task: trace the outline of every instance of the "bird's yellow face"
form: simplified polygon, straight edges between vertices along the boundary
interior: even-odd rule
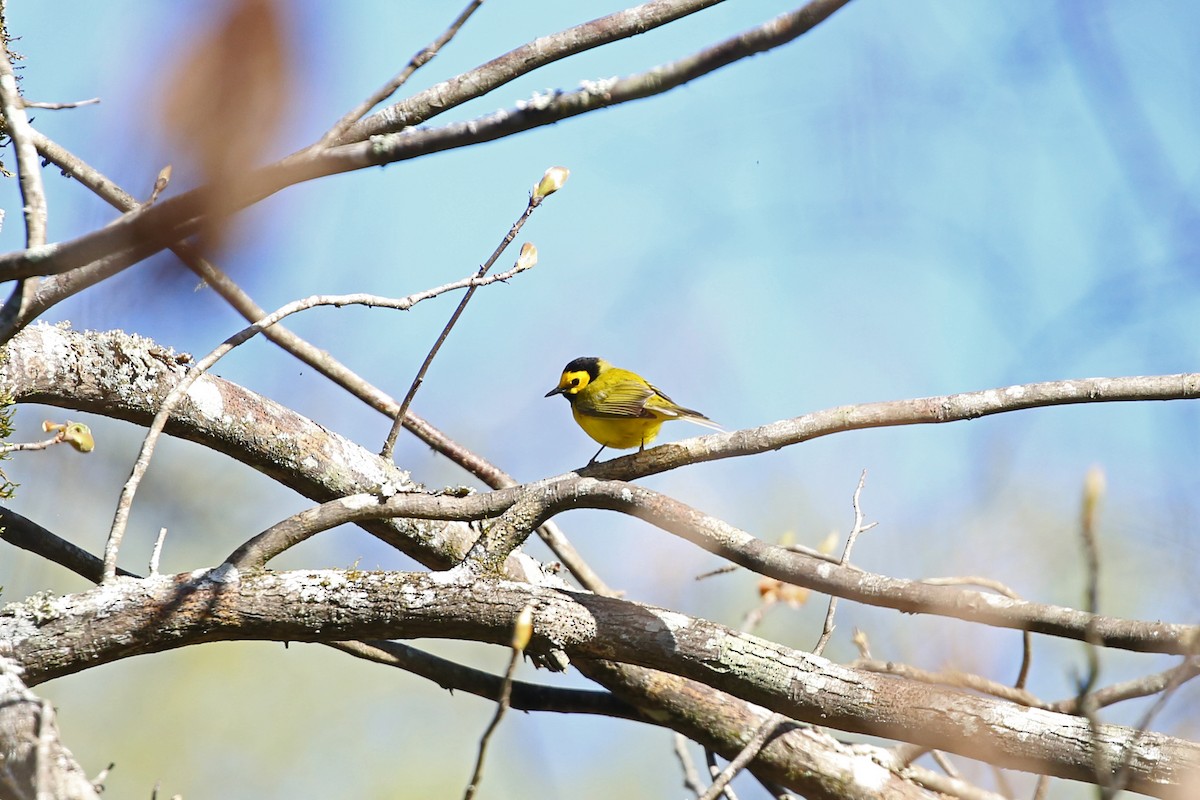
[[[560,393],[569,400],[579,393],[598,377],[605,363],[600,359],[592,357],[583,357],[571,361],[564,369],[557,387],[548,392],[545,396],[549,397]]]

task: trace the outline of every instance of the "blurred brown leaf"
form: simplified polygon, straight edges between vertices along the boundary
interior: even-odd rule
[[[163,85],[162,120],[169,147],[175,148],[200,181],[215,188],[208,211],[209,225],[202,233],[202,247],[218,246],[226,236],[224,216],[231,210],[229,199],[243,189],[250,168],[260,163],[278,130],[292,93],[290,45],[279,0],[234,0],[222,6],[221,15],[208,30],[199,33],[168,71]]]

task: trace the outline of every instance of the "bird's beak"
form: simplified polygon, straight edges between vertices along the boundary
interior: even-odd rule
[[[545,394],[544,396],[548,398],[554,395],[563,393],[565,391],[565,387],[560,386],[553,389]]]

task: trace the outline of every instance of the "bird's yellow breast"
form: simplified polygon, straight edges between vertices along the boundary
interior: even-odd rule
[[[582,412],[573,405],[572,414],[578,425],[594,440],[603,446],[618,449],[628,449],[649,444],[657,435],[663,423],[664,419],[652,417],[645,418],[637,417],[621,418],[592,416]]]

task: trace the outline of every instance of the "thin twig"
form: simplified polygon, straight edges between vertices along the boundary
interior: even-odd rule
[[[684,787],[696,797],[700,797],[705,790],[693,760],[687,750],[687,739],[680,733],[676,732],[673,736],[673,746],[675,755],[680,763],[683,774]]]
[[[95,97],[88,99],[79,101],[54,103],[48,102],[22,101],[25,108],[34,108],[46,110],[61,110],[77,108],[83,106],[101,103],[100,97]]]
[[[37,442],[23,443],[7,443],[0,446],[0,454],[4,454],[13,452],[34,451],[43,450],[55,445],[63,443],[61,436],[56,436],[49,439]]]
[[[8,48],[7,31],[4,27],[0,32],[0,109],[4,115],[6,131],[13,143],[16,153],[19,178],[19,187],[23,203],[27,250],[46,244],[48,211],[43,184],[40,160],[32,140],[31,127],[25,111],[25,104],[18,87]],[[17,281],[11,295],[0,311],[0,327],[8,320],[18,317],[31,302],[38,282],[30,277]],[[0,18],[0,29],[6,23]]]
[[[471,287],[467,291],[422,363],[396,414],[380,454],[384,458],[391,458],[398,435],[408,410],[420,386],[429,367],[473,295],[475,287]],[[524,210],[489,258],[475,273],[476,278],[482,278],[514,239],[527,220],[541,203],[541,199],[535,192],[530,197]]]
[[[161,527],[153,547],[149,563],[149,573],[152,577],[158,575],[160,559],[162,549],[167,531],[167,527]]]
[[[946,754],[938,750],[933,750],[930,754],[935,763],[949,776],[956,779],[961,777],[960,774],[946,755]]]
[[[944,795],[962,800],[1006,800],[1005,796],[982,789],[953,776],[942,775],[936,772],[917,765],[909,765],[904,769],[903,776],[919,785]]]
[[[1178,686],[1200,675],[1200,657],[1188,656],[1180,664],[1165,671],[1114,684],[1091,692],[1090,699],[1097,710],[1126,700],[1149,696],[1163,692],[1172,691]],[[1049,704],[1049,709],[1060,712],[1076,714],[1080,713],[1080,697],[1075,697]]]
[[[854,522],[841,557],[838,563],[843,566],[848,564],[853,547],[859,535],[875,526],[876,523],[864,526],[864,518],[861,510],[860,501],[861,494],[864,487],[867,471],[863,469],[852,497],[852,505],[854,513]],[[820,637],[813,651],[814,655],[822,655],[831,637],[834,627],[834,618],[838,602],[837,596],[831,596],[829,602]]]
[[[146,434],[141,449],[119,498],[113,521],[105,547],[103,580],[107,582],[115,577],[118,552],[136,491],[148,467],[159,437],[170,415],[194,383],[221,358],[233,349],[291,314],[324,305],[339,307],[352,304],[406,310],[419,302],[453,290],[465,287],[469,289],[510,278],[530,267],[519,262],[511,270],[491,277],[474,276],[403,298],[395,299],[366,294],[315,296],[289,303],[255,323],[239,331],[194,364],[164,400]]]
[[[442,47],[452,39],[475,11],[482,5],[483,0],[473,0],[438,38],[413,56],[404,69],[368,98],[345,115],[313,145],[311,149],[322,149],[336,142],[352,126],[373,108],[381,103],[398,90],[416,71],[435,57]]]
[[[706,763],[711,777],[715,779],[719,776],[721,771],[716,762],[716,753],[710,749],[705,748]],[[718,795],[722,795],[728,800],[738,800],[731,786],[726,782],[719,787],[719,791],[709,799],[707,791],[704,797],[710,800]]]
[[[481,781],[488,745],[505,712],[508,708],[514,676],[532,632],[532,620],[533,606],[527,604],[517,617],[512,643],[512,651],[497,704],[496,712],[480,740],[476,762],[472,775],[464,793],[464,800],[470,800],[475,796]]]
[[[727,789],[730,781],[750,763],[788,720],[784,715],[774,713],[762,722],[755,731],[745,746],[729,764],[715,776],[712,784],[699,800],[713,800]]]
[[[1093,740],[1092,755],[1096,783],[1102,800],[1109,800],[1121,788],[1115,783],[1112,766],[1103,748],[1100,736],[1101,723],[1092,692],[1099,680],[1100,667],[1099,652],[1100,644],[1093,627],[1089,625],[1084,638],[1087,672],[1078,685],[1079,710],[1087,719]],[[1085,587],[1084,610],[1094,618],[1098,615],[1100,559],[1095,529],[1098,505],[1104,490],[1103,473],[1096,467],[1092,467],[1085,477],[1080,520],[1080,537],[1085,563],[1086,583]]]

